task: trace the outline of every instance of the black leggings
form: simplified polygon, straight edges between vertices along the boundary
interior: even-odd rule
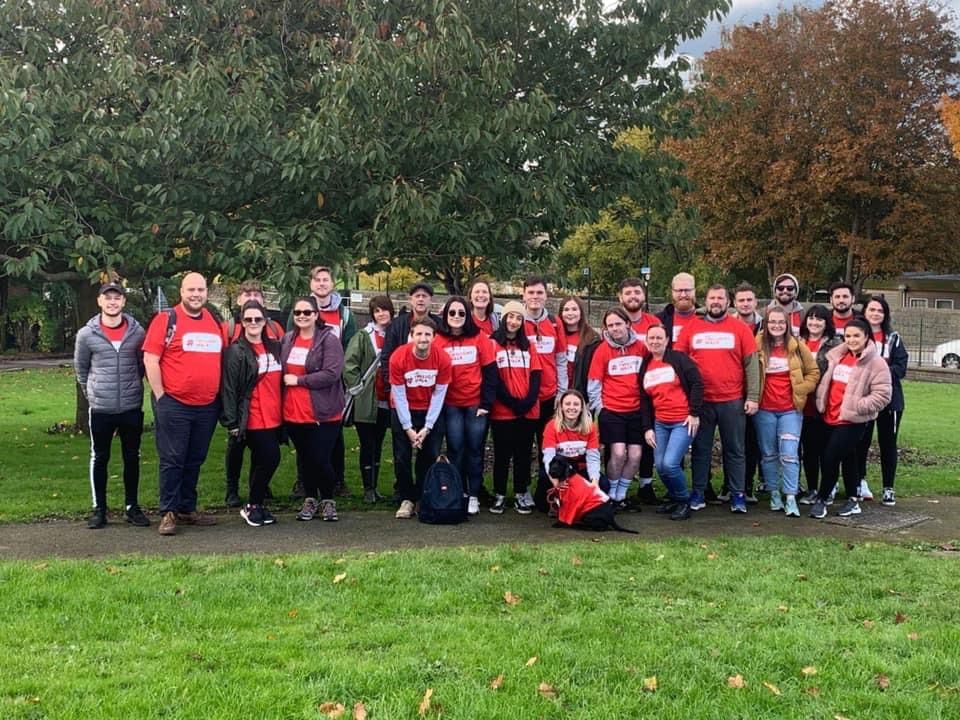
[[[379,476],[383,444],[386,432],[390,426],[390,410],[385,408],[378,408],[376,423],[356,422],[355,427],[359,440],[359,461],[362,480],[364,489],[376,489]]]
[[[506,495],[508,474],[511,462],[513,463],[513,485],[515,494],[521,494],[528,491],[531,477],[531,452],[538,421],[524,418],[510,420],[491,420],[491,431],[494,445],[493,481],[495,494]]]
[[[287,423],[287,429],[297,453],[297,466],[303,485],[305,497],[324,499],[334,499],[335,475],[331,460],[332,451],[337,438],[341,432],[341,422],[335,421],[322,423]]]
[[[866,422],[861,424],[827,425],[826,441],[821,464],[821,483],[818,492],[820,501],[826,501],[837,484],[841,468],[847,498],[859,498],[860,475],[857,454],[858,445],[866,427]]]
[[[819,486],[820,467],[826,443],[828,427],[820,415],[803,417],[800,451],[808,490],[813,491],[817,490]]]
[[[267,487],[281,460],[278,427],[273,429],[253,430],[246,431],[244,438],[244,444],[251,449],[251,464],[249,476],[249,502],[253,505],[260,505],[264,503]]]
[[[894,411],[887,408],[880,412],[875,421],[868,422],[858,448],[858,457],[861,479],[865,478],[868,452],[872,442],[875,425],[877,430],[877,439],[880,452],[882,482],[883,488],[893,488],[897,469],[898,457],[897,437],[902,416],[902,411]]]

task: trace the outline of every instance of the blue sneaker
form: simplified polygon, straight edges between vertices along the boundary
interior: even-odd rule
[[[746,500],[745,493],[735,493],[732,498],[731,503],[731,512],[740,513],[747,513]]]
[[[698,491],[694,491],[690,494],[689,503],[690,510],[698,511],[704,509],[706,506],[705,498],[703,493]]]

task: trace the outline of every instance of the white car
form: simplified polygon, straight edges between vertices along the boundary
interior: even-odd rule
[[[933,353],[933,361],[934,365],[945,368],[960,369],[960,340],[952,340],[936,346]]]

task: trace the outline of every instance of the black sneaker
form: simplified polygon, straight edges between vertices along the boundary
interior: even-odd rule
[[[87,525],[88,529],[101,529],[105,527],[107,523],[106,510],[101,508],[94,508],[88,519]]]
[[[274,524],[276,521],[276,519],[270,512],[266,507],[261,506],[262,508],[262,517],[264,525]]]
[[[255,527],[260,527],[264,525],[263,510],[261,506],[247,504],[240,511],[241,517],[246,521],[248,525]]]
[[[818,498],[814,503],[810,511],[809,516],[815,519],[824,519],[827,515],[827,508],[825,503]]]
[[[291,491],[291,500],[301,500],[305,499],[305,494],[302,482],[297,479],[294,484]]]
[[[692,512],[688,503],[679,503],[673,513],[671,514],[670,519],[674,521],[680,521],[690,519]]]
[[[861,514],[861,509],[857,498],[849,498],[837,513],[840,517],[846,517]]]
[[[505,496],[499,494],[494,496],[494,499],[492,503],[489,508],[489,512],[493,514],[503,514],[505,508],[506,500]]]
[[[642,486],[638,489],[637,496],[638,501],[645,505],[657,505],[659,501],[658,501],[653,484],[652,482]]]
[[[243,503],[241,499],[236,491],[231,490],[226,493],[225,500],[225,505],[230,508],[236,508],[241,507]]]
[[[138,505],[131,505],[125,512],[125,518],[128,523],[138,527],[150,527],[150,522]]]
[[[672,514],[678,509],[679,505],[678,503],[668,500],[658,506],[655,511],[656,514]],[[683,504],[686,506],[686,503]]]

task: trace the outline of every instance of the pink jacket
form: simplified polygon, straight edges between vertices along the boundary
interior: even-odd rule
[[[889,404],[892,396],[892,382],[889,368],[885,360],[880,356],[873,342],[869,342],[853,367],[843,397],[840,410],[840,420],[856,424],[865,423],[876,418],[879,412]],[[819,411],[824,414],[834,371],[837,365],[849,352],[845,343],[829,351],[826,355],[828,366],[816,391],[816,404]]]

